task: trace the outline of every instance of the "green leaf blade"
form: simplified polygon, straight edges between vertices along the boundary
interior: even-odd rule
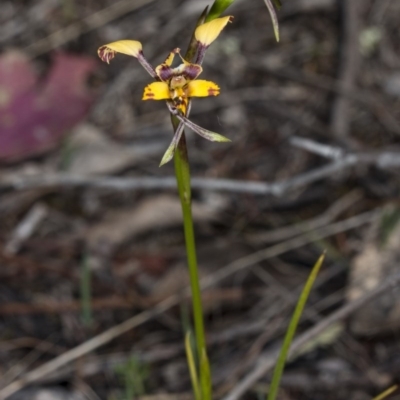
[[[393,386],[386,390],[382,393],[375,397],[374,398],[373,400],[382,400],[388,397],[389,395],[393,393],[398,389],[398,385],[393,385]]]
[[[200,367],[201,386],[202,392],[202,399],[205,400],[211,400],[212,398],[212,390],[211,371],[208,357],[205,348],[203,348],[201,352]]]
[[[267,400],[275,400],[277,395],[287,356],[299,322],[300,318],[302,314],[313,285],[316,279],[325,257],[325,252],[319,258],[315,264],[308,278],[297,303],[286,333],[278,359],[274,371],[268,395]]]
[[[278,20],[274,6],[271,1],[272,0],[264,0],[270,14],[273,26],[275,37],[277,42],[279,42],[280,38],[279,33],[279,27]],[[277,4],[277,0],[274,0],[275,4]]]
[[[186,336],[185,337],[185,347],[188,365],[192,384],[195,400],[200,400],[202,399],[198,376],[196,367],[190,339],[190,332],[187,332]]]
[[[213,5],[210,10],[206,18],[205,22],[209,22],[219,17],[235,0],[215,0]]]

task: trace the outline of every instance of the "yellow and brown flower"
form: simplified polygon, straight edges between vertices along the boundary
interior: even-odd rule
[[[202,72],[201,65],[205,51],[218,36],[225,26],[231,21],[232,17],[222,17],[201,25],[195,30],[195,36],[198,43],[198,50],[196,63],[190,63],[182,57],[178,48],[174,49],[168,56],[165,61],[154,69],[144,56],[141,43],[133,40],[123,40],[107,44],[98,48],[98,54],[101,59],[108,63],[115,57],[116,53],[120,53],[135,57],[145,69],[156,81],[145,87],[142,100],[166,100],[169,111],[179,119],[180,123],[175,132],[173,139],[162,160],[161,165],[169,161],[172,157],[182,134],[185,125],[203,137],[211,141],[225,142],[230,140],[223,136],[205,129],[191,122],[187,117],[191,98],[200,97],[217,96],[220,92],[219,86],[211,81],[196,79]],[[171,66],[177,54],[183,62],[176,67]]]
[[[195,80],[202,73],[202,66],[190,63],[183,59],[179,49],[174,49],[168,56],[164,62],[154,69],[160,81],[151,83],[144,88],[143,100],[171,100],[176,107],[185,115],[187,110],[188,100],[193,97],[200,97],[217,96],[220,91],[219,86],[213,82],[204,80]],[[172,66],[176,54],[182,59],[182,64],[174,68]]]

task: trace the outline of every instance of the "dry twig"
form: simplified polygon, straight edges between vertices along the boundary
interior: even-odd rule
[[[290,80],[308,86],[331,92],[350,100],[355,101],[368,107],[388,132],[392,132],[398,135],[400,134],[400,123],[390,110],[389,105],[380,98],[379,94],[365,89],[350,90],[342,85],[338,81],[326,76],[307,73],[301,73],[297,70],[288,68],[282,69],[274,69],[269,67],[264,62],[257,59],[251,59],[251,66],[257,66],[277,77]]]
[[[347,91],[351,91],[354,89],[356,77],[359,67],[360,57],[359,46],[360,7],[361,3],[360,0],[342,0],[341,3],[343,19],[343,40],[339,78],[340,86]],[[349,135],[350,123],[350,103],[349,99],[339,95],[333,104],[331,126],[333,134],[338,138],[344,138]]]
[[[9,241],[6,245],[4,250],[6,254],[11,255],[17,253],[23,242],[31,236],[45,217],[47,213],[47,207],[41,203],[36,203],[18,225],[15,229]]]
[[[57,48],[66,43],[77,38],[83,34],[92,31],[128,13],[140,8],[147,4],[151,3],[154,0],[121,0],[111,5],[88,16],[82,20],[71,24],[65,28],[55,32],[48,36],[32,44],[24,49],[31,57],[36,57]]]
[[[192,178],[192,188],[197,189],[243,193],[249,193],[266,195],[268,194],[279,197],[284,195],[289,191],[331,176],[336,173],[357,165],[373,165],[379,168],[398,168],[400,164],[400,152],[372,152],[346,153],[342,152],[343,156],[338,157],[339,149],[333,146],[329,152],[328,147],[306,139],[296,138],[296,145],[300,147],[300,141],[307,142],[307,146],[302,147],[329,158],[336,159],[331,163],[282,181],[273,183],[253,182],[223,179]],[[0,180],[0,189],[25,190],[35,188],[76,187],[82,187],[115,190],[134,190],[143,189],[150,190],[171,189],[176,187],[175,177],[132,177],[128,178],[114,177],[88,177],[64,174],[49,174],[31,177],[14,175]],[[309,147],[310,142],[314,143],[314,148]]]
[[[49,301],[38,303],[32,303],[12,302],[0,305],[0,316],[11,315],[48,314],[58,314],[76,312],[81,311],[82,306],[80,302],[76,300],[70,300],[66,301]],[[144,308],[148,308],[158,304],[160,300],[160,296],[154,296],[140,297],[136,295],[128,298],[114,295],[107,297],[92,298],[91,303],[92,310],[121,309],[132,309],[135,307]],[[221,288],[219,289],[211,289],[202,293],[203,302],[205,307],[214,305],[218,303],[226,302],[231,304],[235,302],[239,302],[243,297],[243,292],[241,288],[225,289]]]
[[[353,190],[342,197],[334,203],[325,211],[320,215],[305,221],[299,223],[281,227],[273,230],[249,235],[245,238],[254,243],[261,243],[276,242],[288,239],[306,232],[310,232],[316,229],[329,224],[345,211],[361,200],[362,196],[362,192],[358,190]]]

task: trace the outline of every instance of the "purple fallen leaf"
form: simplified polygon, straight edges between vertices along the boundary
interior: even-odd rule
[[[25,56],[21,53],[16,51],[10,51],[0,56],[0,108],[3,108],[17,96],[33,88],[37,79],[36,75],[29,62]]]
[[[17,161],[43,153],[57,147],[71,128],[84,118],[93,100],[93,96],[86,86],[86,80],[88,76],[95,68],[95,61],[89,57],[73,56],[61,53],[56,54],[49,73],[43,82],[38,82],[38,78],[30,61],[20,53],[10,52],[0,57],[0,161]]]

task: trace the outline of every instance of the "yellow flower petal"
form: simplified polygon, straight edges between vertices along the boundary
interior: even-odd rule
[[[195,80],[188,83],[188,94],[187,92],[188,97],[202,97],[215,96],[219,95],[220,91],[220,89],[218,85],[213,82],[204,80]]]
[[[113,58],[114,58],[116,53],[120,53],[135,57],[137,58],[142,50],[142,45],[140,42],[132,40],[122,40],[114,42],[101,46],[98,50],[98,54],[100,58],[104,61],[108,63]]]
[[[196,29],[195,34],[195,38],[203,45],[207,47],[217,38],[225,26],[232,20],[233,16],[228,16],[226,17],[218,18],[206,23],[201,25]]]
[[[169,88],[167,83],[163,82],[153,82],[145,87],[142,100],[159,100],[170,99],[170,93]]]

